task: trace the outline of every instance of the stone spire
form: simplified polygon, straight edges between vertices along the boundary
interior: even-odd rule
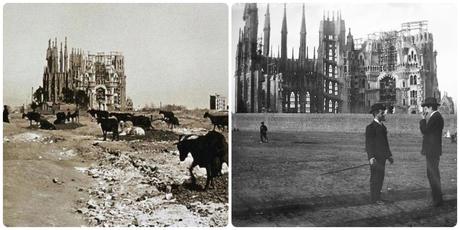
[[[68,69],[68,59],[67,44],[67,37],[65,37],[64,55],[64,71],[66,72]]]
[[[299,55],[299,59],[302,66],[304,62],[306,55],[306,31],[305,12],[305,6],[303,3],[302,12],[302,18],[300,34],[300,38]]]
[[[267,8],[266,12],[265,17],[264,33],[264,48],[263,55],[268,56],[269,52],[270,42],[270,17],[269,8],[269,4],[267,4]]]
[[[282,25],[281,34],[281,70],[284,71],[286,66],[287,54],[287,32],[288,34],[287,28],[286,9],[286,4],[284,4],[284,13]]]

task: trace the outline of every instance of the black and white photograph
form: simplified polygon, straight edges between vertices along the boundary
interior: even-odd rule
[[[8,3],[3,6],[3,226],[12,227],[224,227],[229,225],[229,136],[228,132],[229,88],[229,6],[224,3],[200,3],[176,4],[156,3],[120,4]]]
[[[458,37],[458,5],[453,2],[395,2],[317,1],[313,2],[269,3],[240,3],[232,5],[231,33],[232,76],[231,85],[231,123],[232,135],[231,200],[232,224],[237,227],[449,227],[457,225],[457,115]]]

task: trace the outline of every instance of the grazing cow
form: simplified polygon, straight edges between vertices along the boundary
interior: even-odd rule
[[[215,130],[216,126],[222,130],[224,130],[226,125],[228,128],[228,115],[212,115],[207,112],[204,114],[204,118],[205,118],[209,117],[211,121],[214,126],[213,130]]]
[[[57,113],[56,114],[56,120],[52,123],[57,124],[65,124],[66,116],[67,115],[63,112],[59,112]]]
[[[106,111],[99,110],[96,112],[97,118],[107,118],[105,119],[109,118],[109,113],[110,112]]]
[[[163,120],[167,123],[169,128],[173,129],[175,126],[179,126],[179,124],[180,126],[179,121],[177,117],[173,117],[170,119],[163,118]]]
[[[40,113],[36,112],[28,112],[27,114],[23,113],[22,118],[24,119],[26,116],[27,118],[30,122],[30,126],[32,125],[32,121],[35,121],[37,124],[40,123],[41,116]]]
[[[164,118],[168,120],[170,120],[174,117],[174,113],[170,111],[165,111],[161,110],[160,109],[159,114],[163,114]]]
[[[54,125],[47,120],[45,119],[40,119],[40,127],[41,129],[52,130],[56,130],[56,129],[55,125]]]
[[[70,114],[68,114],[67,119],[67,120],[71,120],[73,123],[76,119],[77,123],[79,123],[79,110],[77,109],[76,111]]]
[[[89,109],[88,111],[87,109],[87,113],[88,113],[93,117],[91,118],[96,118],[96,114],[97,110],[93,109]]]
[[[119,122],[121,121],[126,122],[126,121],[130,121],[130,119],[133,115],[134,114],[126,113],[109,113],[109,117],[113,116],[116,117]]]
[[[189,135],[181,136],[177,145],[180,155],[180,161],[184,161],[188,154],[188,153],[192,153],[193,161],[189,169],[191,177],[192,183],[196,185],[196,179],[193,173],[193,168],[197,166],[206,168],[207,175],[207,179],[205,187],[205,191],[208,187],[210,183],[213,188],[213,178],[221,174],[222,163],[228,163],[228,145],[224,136],[220,133],[214,131],[210,131],[204,136]]]
[[[138,116],[134,116],[130,117],[130,121],[134,124],[132,125],[135,126],[141,127],[145,130],[147,130],[153,128],[150,118],[146,117],[142,115]]]
[[[101,125],[101,127],[103,134],[104,142],[106,139],[107,132],[112,132],[113,136],[112,141],[116,140],[115,139],[119,140],[118,129],[118,122],[116,119],[110,118],[104,118],[101,117],[97,118],[97,123]]]
[[[107,118],[109,117],[109,113],[108,111],[98,110],[91,109],[86,112],[88,113],[94,118]]]

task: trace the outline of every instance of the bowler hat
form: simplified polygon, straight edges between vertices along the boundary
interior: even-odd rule
[[[437,102],[436,98],[432,97],[427,97],[422,105],[422,107],[432,105],[438,105],[438,106],[441,104],[437,103]]]
[[[385,110],[386,108],[386,106],[382,103],[376,103],[372,105],[371,108],[370,112],[368,113],[373,113],[375,111],[381,110]]]

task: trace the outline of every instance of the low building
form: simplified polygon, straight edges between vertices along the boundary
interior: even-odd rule
[[[216,95],[210,95],[210,108],[211,110],[222,111],[227,110],[227,97],[222,96],[218,94],[214,94]]]

